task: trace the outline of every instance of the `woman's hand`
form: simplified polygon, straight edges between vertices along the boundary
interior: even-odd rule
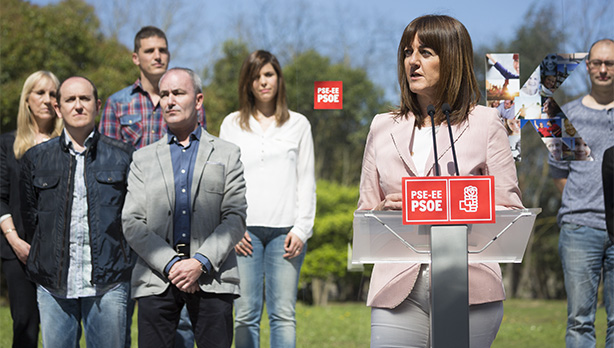
[[[248,233],[247,230],[244,234],[244,236],[239,243],[235,245],[235,252],[241,256],[247,256],[251,255],[253,251],[253,247],[251,243],[251,238]]]
[[[5,234],[6,238],[16,255],[19,260],[24,264],[26,264],[30,249],[30,244],[25,241],[19,237],[15,231]]]
[[[283,256],[285,258],[291,259],[295,257],[300,255],[303,249],[304,244],[300,238],[293,233],[289,232],[286,237],[284,244],[284,248],[286,252]]]
[[[402,210],[402,193],[393,193],[387,195],[384,200],[379,203],[373,210]]]

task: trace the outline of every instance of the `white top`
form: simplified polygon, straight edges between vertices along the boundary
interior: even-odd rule
[[[255,117],[250,117],[249,123],[251,131],[241,129],[238,121],[239,113],[235,112],[225,117],[220,128],[220,137],[239,146],[241,150],[241,160],[244,166],[244,177],[246,181],[247,217],[247,226],[282,227],[292,227],[291,231],[304,242],[311,237],[315,214],[316,202],[313,142],[310,123],[302,114],[290,111],[290,119],[279,128],[275,120],[264,132]]]
[[[432,128],[431,126],[419,128],[421,129],[416,128],[414,132],[413,149],[410,149],[413,161],[416,167],[419,176],[424,176],[426,163],[429,156],[431,156],[431,151],[433,147]],[[439,126],[436,126],[436,133],[439,128]]]

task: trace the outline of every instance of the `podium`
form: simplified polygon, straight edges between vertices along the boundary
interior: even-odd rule
[[[541,212],[541,208],[496,211],[496,224],[450,225],[402,225],[402,211],[355,211],[354,216],[354,229],[352,263],[423,263],[431,265],[431,330],[432,344],[433,348],[450,347],[469,347],[468,263],[483,263],[487,262],[508,263],[521,263],[537,215]]]

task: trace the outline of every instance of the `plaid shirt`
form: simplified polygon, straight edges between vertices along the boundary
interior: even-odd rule
[[[103,111],[99,125],[99,132],[113,138],[118,139],[131,144],[137,149],[153,143],[163,137],[167,132],[167,128],[163,118],[160,103],[154,106],[148,92],[143,89],[139,78],[135,83],[115,93],[108,98]],[[204,110],[202,107],[198,112],[199,123],[206,129],[206,119]]]

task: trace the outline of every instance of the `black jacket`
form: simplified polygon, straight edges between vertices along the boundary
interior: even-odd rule
[[[27,262],[27,273],[33,281],[60,295],[66,294],[69,254],[70,224],[76,160],[65,143],[64,134],[32,148],[26,152],[21,161],[22,167],[22,217],[27,240],[31,240],[31,248]],[[87,145],[84,173],[87,190],[88,218],[92,263],[92,282],[97,285],[105,285],[123,281],[129,281],[135,257],[124,238],[121,225],[121,213],[126,193],[128,172],[133,150],[132,146],[100,134],[96,129],[94,135]]]
[[[15,131],[0,135],[0,216],[10,214],[12,218],[19,237],[25,240],[25,234],[22,223],[20,207],[20,167],[19,160],[16,160],[13,150],[13,146],[15,139]],[[0,236],[0,257],[5,260],[16,259],[16,255],[12,248],[9,244],[4,235]]]

